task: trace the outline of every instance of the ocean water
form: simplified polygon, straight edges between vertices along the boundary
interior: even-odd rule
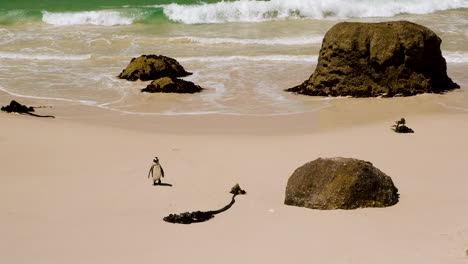
[[[0,0],[0,91],[9,95],[89,105],[131,114],[152,114],[161,115],[215,113],[242,115],[283,115],[314,111],[330,106],[333,98],[298,96],[282,91],[304,81],[313,73],[323,36],[330,27],[341,21],[377,22],[393,20],[407,20],[427,26],[437,33],[443,40],[442,49],[448,65],[449,76],[462,86],[460,90],[441,96],[438,102],[445,107],[468,112],[468,74],[468,0],[278,0],[264,1],[242,0],[233,1],[155,0],[85,0],[77,1],[55,0]],[[148,94],[139,92],[150,82],[131,82],[115,78],[132,58],[143,54],[159,54],[176,58],[192,75],[185,78],[205,88],[204,92],[192,95]]]

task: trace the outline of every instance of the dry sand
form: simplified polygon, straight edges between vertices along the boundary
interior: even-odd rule
[[[389,113],[376,106],[369,112],[386,113],[382,118],[370,118],[366,111],[358,111],[353,104],[346,104],[317,113],[278,117],[193,116],[143,117],[116,114],[101,110],[79,117],[71,114],[81,106],[40,110],[45,114],[57,114],[56,120],[0,113],[0,263],[68,264],[77,263],[388,263],[467,263],[468,235],[468,178],[466,172],[468,152],[468,113],[437,110],[406,115],[407,123],[417,133],[404,135],[393,133],[389,128],[405,109]],[[368,160],[392,178],[400,193],[400,202],[393,207],[327,211],[313,210],[282,205],[287,179],[297,167],[317,157],[350,157]],[[161,219],[168,214],[188,211],[219,209],[230,201],[229,189],[237,183],[248,192],[246,196],[238,196],[233,207],[208,222],[189,225],[168,224]],[[162,181],[173,186],[152,186],[146,175],[154,155],[158,155],[167,175]],[[348,109],[354,109],[356,115],[350,115]],[[373,122],[362,122],[367,116]]]

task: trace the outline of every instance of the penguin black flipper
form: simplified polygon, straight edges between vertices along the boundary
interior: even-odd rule
[[[163,166],[160,166],[161,172],[161,176],[164,177],[164,171],[162,167]]]
[[[153,170],[154,166],[151,166],[151,167],[148,174],[148,178],[151,178],[149,177],[153,175]]]

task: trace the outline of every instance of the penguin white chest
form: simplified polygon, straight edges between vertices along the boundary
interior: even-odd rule
[[[162,175],[161,166],[158,164],[157,164],[153,166],[153,169],[152,178],[155,182],[156,181],[160,179]]]

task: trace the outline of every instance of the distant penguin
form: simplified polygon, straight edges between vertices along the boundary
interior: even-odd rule
[[[155,157],[152,164],[148,174],[148,178],[150,178],[151,177],[153,181],[153,185],[157,185],[161,184],[161,177],[164,177],[164,171],[160,164],[159,165],[159,161],[158,157]]]

